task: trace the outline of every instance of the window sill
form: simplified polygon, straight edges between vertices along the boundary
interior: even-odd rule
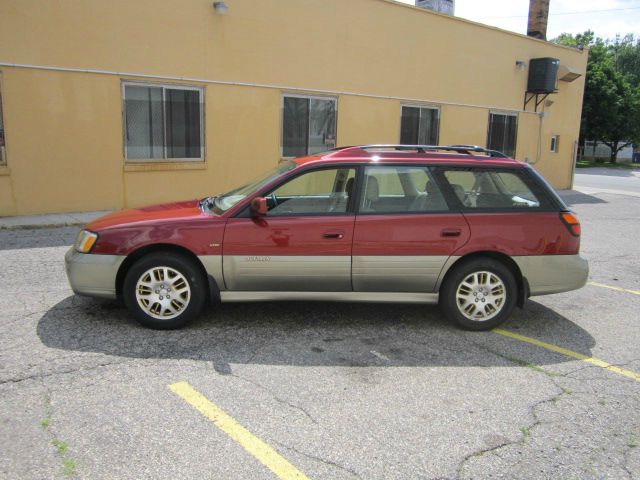
[[[11,172],[11,170],[5,165],[0,165],[0,176],[10,176]]]
[[[158,171],[194,170],[203,170],[207,169],[207,163],[203,161],[191,161],[187,162],[140,162],[136,163],[130,162],[125,163],[124,168],[124,172],[135,172]]]

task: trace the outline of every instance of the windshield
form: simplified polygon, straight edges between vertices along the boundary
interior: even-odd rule
[[[295,168],[298,165],[292,161],[287,161],[280,164],[276,167],[261,175],[245,185],[218,196],[211,198],[208,203],[213,209],[216,214],[221,214],[223,213],[247,197],[253,194],[267,184],[281,175]]]

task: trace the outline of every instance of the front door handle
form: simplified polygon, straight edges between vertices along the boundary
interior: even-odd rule
[[[457,237],[461,235],[461,229],[457,228],[447,228],[442,230],[441,235],[443,237]]]
[[[344,234],[343,233],[335,232],[328,232],[323,234],[323,238],[332,239],[342,239],[344,238]]]

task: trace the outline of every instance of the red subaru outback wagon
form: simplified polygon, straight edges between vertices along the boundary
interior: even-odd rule
[[[578,289],[586,283],[589,265],[580,255],[580,223],[549,185],[529,166],[493,151],[463,146],[446,147],[393,145],[375,145],[343,148],[281,163],[278,167],[247,184],[228,193],[197,200],[126,210],[97,219],[80,231],[76,243],[66,255],[66,269],[72,289],[78,294],[122,299],[136,319],[145,326],[161,329],[179,328],[197,316],[208,302],[294,300],[438,303],[446,316],[465,329],[488,330],[505,321],[516,304],[522,306],[528,297]]]

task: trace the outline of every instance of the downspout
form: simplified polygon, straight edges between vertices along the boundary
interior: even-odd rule
[[[548,114],[543,110],[541,113],[537,114],[539,121],[538,135],[536,155],[534,161],[526,162],[532,165],[536,164],[541,160],[542,150],[542,138],[543,120]]]
[[[547,114],[545,113],[543,108],[543,110],[539,115],[539,122],[538,141],[536,157],[536,162],[534,163],[538,163],[541,159],[542,151],[542,138],[543,122],[544,118]]]

